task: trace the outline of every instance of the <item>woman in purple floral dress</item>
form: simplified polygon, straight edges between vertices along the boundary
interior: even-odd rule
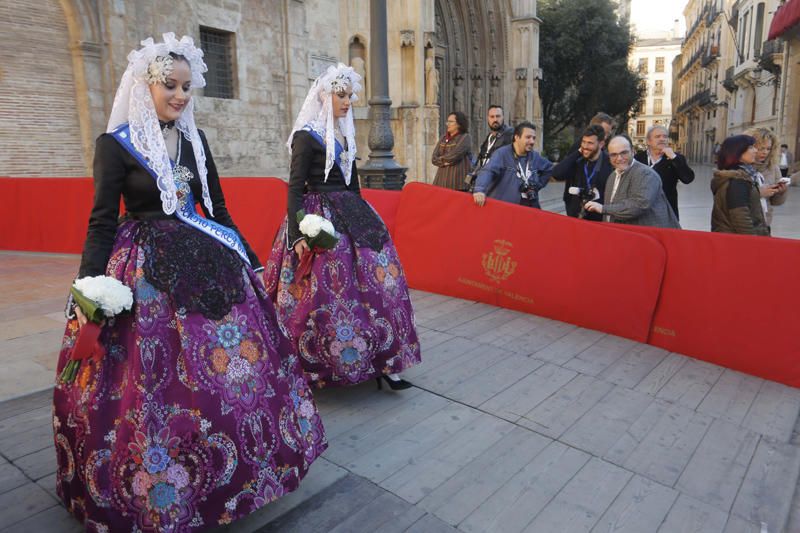
[[[412,386],[396,374],[420,361],[420,349],[406,280],[395,248],[381,219],[361,197],[355,160],[356,148],[351,102],[360,88],[360,76],[349,67],[339,64],[320,76],[311,87],[288,142],[291,158],[287,218],[279,230],[267,266],[265,280],[278,314],[298,352],[307,377],[317,387],[350,385],[377,378],[379,387],[383,381],[395,390]],[[331,251],[310,250],[306,237],[300,231],[296,215],[299,210],[324,217],[332,222],[339,237],[337,245]],[[314,253],[308,275],[298,274],[298,266],[303,255]]]
[[[162,44],[144,40],[142,49],[132,51],[115,100],[107,132],[97,139],[94,170],[95,199],[78,277],[105,275],[119,280],[133,292],[133,309],[107,321],[98,339],[106,354],[99,361],[83,363],[74,379],[60,377],[54,395],[54,432],[58,459],[57,490],[68,510],[90,531],[199,531],[231,522],[295,489],[326,443],[320,419],[294,350],[277,321],[275,311],[258,275],[259,261],[239,234],[226,208],[217,172],[205,136],[195,127],[190,90],[204,86],[202,53],[187,36],[179,41],[167,33]],[[57,369],[64,370],[86,316],[70,302],[68,322]],[[128,212],[117,223],[120,195]],[[194,197],[200,199],[205,218],[196,214]]]

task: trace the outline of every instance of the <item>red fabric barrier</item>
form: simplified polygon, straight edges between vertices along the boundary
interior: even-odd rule
[[[5,228],[0,234],[0,249],[68,253],[81,253],[86,235],[88,221],[93,202],[93,182],[91,178],[0,178],[0,196],[3,200],[3,208],[0,212],[0,227]],[[274,237],[286,213],[287,187],[285,182],[276,178],[237,178],[222,178],[222,185],[228,208],[234,220],[260,258],[266,258],[271,248]]]
[[[93,202],[93,182],[91,178],[10,178],[2,177],[0,181],[0,196],[3,208],[0,212],[0,249],[8,250],[39,251],[63,253],[80,253],[85,239],[89,215]]]
[[[266,260],[271,250],[275,236],[287,213],[287,199],[288,187],[285,181],[278,178],[244,177],[222,178],[221,183],[229,211],[240,231],[245,237],[262,262]]]
[[[410,285],[415,288],[474,300],[544,316],[641,341],[646,341],[658,295],[665,263],[665,250],[655,239],[599,224],[590,224],[559,215],[490,200],[486,206],[479,208],[473,204],[471,196],[428,185],[411,183],[402,192],[396,227],[396,242]]]
[[[391,191],[371,189],[361,189],[361,193],[363,197],[378,213],[383,220],[393,239],[394,237],[398,210],[400,202],[401,191]]]
[[[800,388],[800,336],[795,329],[800,321],[800,278],[793,274],[792,268],[800,263],[800,242],[786,239],[744,236],[683,230],[662,230],[651,228],[626,227],[629,231],[652,236],[662,243],[667,253],[667,262],[661,294],[655,313],[649,343],[666,349],[750,374]]]

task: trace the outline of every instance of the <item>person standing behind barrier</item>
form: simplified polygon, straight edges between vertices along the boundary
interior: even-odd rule
[[[468,121],[466,116],[463,112],[457,111],[448,115],[446,123],[446,133],[439,141],[432,155],[432,164],[438,167],[433,185],[448,188],[454,190],[463,190],[465,186],[465,179],[472,167],[469,155],[471,147],[471,138],[468,132]]]
[[[605,148],[605,130],[600,124],[594,124],[586,128],[582,135],[579,149],[568,156],[553,168],[553,176],[558,180],[565,180],[565,186],[563,198],[565,203],[567,216],[578,217],[582,214],[582,207],[585,202],[594,198],[593,188],[597,190],[599,197],[598,201],[602,204],[607,178],[614,171]],[[599,214],[583,212],[584,218],[588,220],[600,221],[603,217]]]
[[[711,218],[711,231],[753,235],[770,236],[770,229],[766,222],[764,210],[760,199],[776,194],[775,186],[761,189],[758,182],[758,173],[753,166],[756,160],[757,151],[755,138],[748,135],[738,135],[727,138],[722,144],[718,154],[717,169],[711,182],[711,189],[714,194],[714,201]]]
[[[513,142],[514,134],[514,130],[511,126],[504,124],[503,108],[498,105],[490,105],[487,114],[487,120],[490,131],[480,147],[477,163],[475,169],[467,176],[467,186],[470,190],[474,189],[478,171],[486,165],[494,152],[500,148]]]
[[[473,199],[478,206],[483,206],[487,197],[524,206],[539,208],[538,191],[546,186],[551,176],[553,166],[550,161],[534,150],[536,131],[535,125],[529,122],[522,122],[514,128],[513,143],[499,149],[493,154],[488,163],[478,174]]]
[[[695,177],[694,171],[690,168],[684,156],[673,151],[669,144],[668,131],[664,126],[654,125],[648,131],[646,137],[647,149],[636,153],[635,159],[641,163],[646,164],[655,170],[661,178],[663,190],[675,214],[679,219],[677,181],[687,184],[691,183]]]
[[[787,177],[788,175],[789,169],[794,161],[792,153],[788,149],[788,145],[782,143],[780,147],[779,160],[779,167],[782,177]]]
[[[782,176],[779,167],[779,151],[777,147],[777,137],[767,128],[750,128],[743,133],[756,139],[756,157],[753,166],[757,173],[756,177],[759,183],[759,188],[761,192],[761,203],[764,211],[766,224],[771,227],[773,215],[773,206],[783,205],[788,195],[788,178],[782,181]]]
[[[606,185],[603,205],[594,201],[586,202],[585,209],[590,212],[602,213],[605,221],[617,223],[666,228],[680,228],[677,218],[668,202],[661,186],[661,181],[657,173],[651,168],[633,159],[631,141],[624,136],[619,135],[612,138],[608,145],[609,157],[615,169]]]

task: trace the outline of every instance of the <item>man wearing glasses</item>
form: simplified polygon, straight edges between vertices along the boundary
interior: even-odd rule
[[[650,167],[634,160],[630,141],[625,136],[619,135],[612,138],[608,145],[608,152],[614,171],[607,179],[603,204],[592,201],[586,203],[585,210],[602,214],[604,221],[617,223],[680,229],[679,222],[663,191],[659,175]]]

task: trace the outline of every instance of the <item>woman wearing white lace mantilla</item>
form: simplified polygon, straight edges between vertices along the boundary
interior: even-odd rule
[[[133,297],[132,309],[107,320],[100,329],[98,357],[74,362],[82,331],[94,330],[82,308],[71,306],[58,367],[60,376],[54,395],[54,429],[58,461],[57,490],[67,509],[90,531],[198,531],[233,521],[297,488],[309,465],[326,447],[322,426],[293,348],[281,330],[272,305],[260,281],[258,259],[239,234],[227,210],[213,159],[203,133],[195,126],[191,91],[205,86],[203,54],[187,36],[178,41],[170,32],[161,43],[145,40],[141,49],[130,52],[106,132],[97,139],[94,168],[95,198],[78,278],[106,275],[129,288]],[[118,221],[120,197],[125,201],[126,215]],[[200,201],[205,218],[195,212],[195,197]]]
[[[379,387],[383,381],[394,390],[408,388],[411,384],[399,378],[398,373],[420,362],[420,349],[407,285],[397,253],[386,228],[379,216],[361,197],[357,172],[355,134],[351,105],[361,88],[361,77],[349,66],[331,67],[313,83],[287,142],[291,157],[287,218],[279,230],[266,269],[265,280],[279,316],[297,349],[308,379],[318,387],[350,385],[377,378]],[[307,237],[300,232],[297,213],[301,212],[321,216],[332,222],[340,240],[331,250],[310,249]],[[301,258],[313,253],[308,274],[298,269]]]

